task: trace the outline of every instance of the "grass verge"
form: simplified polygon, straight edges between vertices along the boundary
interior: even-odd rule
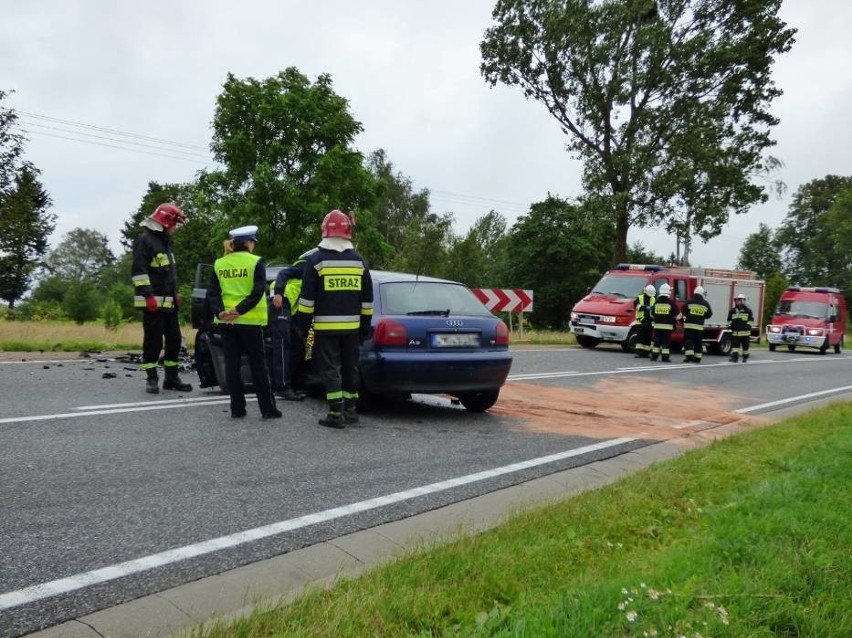
[[[358,579],[340,581],[333,589],[309,591],[289,606],[259,610],[236,622],[195,630],[192,635],[210,638],[241,636],[680,636],[852,636],[852,519],[849,487],[852,483],[852,403],[839,403],[778,424],[726,439],[623,479],[617,484],[515,517],[498,528],[379,567]]]

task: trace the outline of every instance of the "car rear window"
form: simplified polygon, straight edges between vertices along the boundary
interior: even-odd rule
[[[380,285],[380,294],[383,314],[402,315],[441,313],[488,316],[491,314],[469,289],[460,284],[440,282],[411,282],[390,282]]]

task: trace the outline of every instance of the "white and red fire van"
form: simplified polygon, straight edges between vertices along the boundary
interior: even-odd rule
[[[765,330],[769,349],[773,351],[780,345],[785,345],[789,351],[795,351],[797,347],[817,348],[820,354],[825,354],[829,347],[833,347],[835,353],[840,353],[844,345],[847,320],[847,311],[844,297],[837,288],[791,286],[783,293],[770,323]]]

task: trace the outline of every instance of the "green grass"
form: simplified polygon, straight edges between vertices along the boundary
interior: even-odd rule
[[[240,636],[529,636],[799,636],[852,637],[852,498],[852,403],[842,403],[719,442],[628,477],[614,485],[512,518],[501,527],[382,566],[358,579],[341,581],[333,589],[310,591],[288,606],[257,610],[248,618],[192,633],[209,638]]]

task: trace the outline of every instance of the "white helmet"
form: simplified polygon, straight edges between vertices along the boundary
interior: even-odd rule
[[[666,283],[665,283],[660,286],[659,293],[662,296],[668,296],[670,295],[671,291],[670,285]]]
[[[740,300],[744,301],[746,300],[746,296],[742,293],[739,294],[734,297],[735,301]]]
[[[644,294],[648,296],[655,296],[656,292],[656,290],[654,286],[650,284],[648,284],[644,289]]]
[[[704,296],[705,294],[705,289],[701,286],[697,286],[694,291],[694,294],[697,295]]]

